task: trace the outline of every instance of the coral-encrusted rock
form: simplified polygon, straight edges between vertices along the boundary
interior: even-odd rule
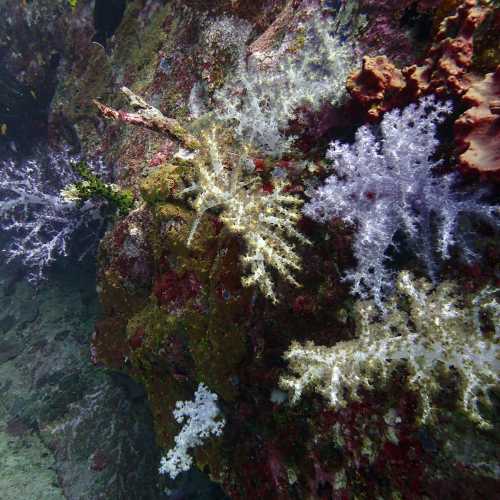
[[[364,111],[369,120],[378,120],[383,113],[397,107],[401,107],[421,96],[432,93],[444,97],[452,95],[461,97],[478,77],[471,72],[474,52],[474,36],[490,11],[475,0],[467,0],[457,10],[455,14],[447,17],[441,22],[435,40],[422,64],[409,66],[399,70],[386,56],[364,57],[362,68],[351,75],[347,83],[347,88],[354,100]]]
[[[422,66],[413,65],[403,71],[410,87],[416,95],[432,92],[441,95],[451,93],[459,96],[464,94],[470,86],[473,80],[468,70],[472,66],[474,34],[484,20],[489,11],[476,0],[465,0],[455,14],[444,19],[437,32],[435,42],[430,49],[427,57]]]
[[[425,23],[429,23],[425,16],[431,9],[435,7],[439,0],[360,0],[356,2],[343,2],[348,5],[344,8],[348,12],[357,3],[354,8],[359,8],[365,16],[365,24],[360,28],[359,44],[364,54],[374,55],[384,53],[392,60],[396,60],[401,65],[408,64],[415,60],[415,57],[423,47],[423,41],[418,35],[418,29],[415,25],[422,24],[421,18]],[[353,24],[352,11],[348,23]]]
[[[407,85],[401,71],[384,56],[371,57],[365,56],[363,60],[362,68],[351,75],[347,82],[347,88],[352,97],[366,110],[370,119],[375,119],[379,118],[381,114],[398,105],[398,98]]]
[[[185,190],[198,181],[200,154],[178,151],[177,140],[187,132],[205,143],[212,124],[210,113],[202,117],[203,110],[213,111],[212,92],[227,83],[238,83],[234,66],[244,52],[260,66],[276,68],[289,56],[299,56],[310,33],[306,26],[315,10],[325,6],[325,21],[340,11],[339,28],[348,41],[355,38],[368,55],[385,54],[401,66],[412,63],[428,38],[413,45],[415,32],[405,20],[437,3],[433,0],[349,0],[345,2],[310,0],[178,0],[169,2],[129,0],[122,23],[104,51],[99,46],[83,44],[78,51],[80,63],[60,73],[66,84],[57,89],[55,102],[74,124],[84,151],[100,151],[116,165],[117,183],[134,191],[140,207],[114,224],[102,242],[99,263],[99,289],[105,317],[97,325],[93,343],[94,361],[125,372],[143,385],[152,409],[158,444],[166,450],[172,447],[179,427],[171,415],[177,401],[189,400],[200,381],[219,397],[220,410],[227,422],[223,435],[192,451],[197,465],[222,485],[232,499],[378,497],[421,498],[434,492],[428,485],[445,470],[451,484],[457,476],[457,459],[433,452],[445,439],[426,437],[416,425],[415,397],[400,383],[373,394],[363,394],[363,401],[336,412],[312,395],[293,408],[277,385],[284,368],[282,356],[293,340],[309,340],[329,346],[354,337],[352,302],[340,274],[353,265],[351,229],[339,220],[330,221],[332,231],[328,238],[311,221],[299,220],[300,231],[316,243],[311,246],[297,246],[305,266],[297,277],[304,288],[298,290],[274,276],[279,304],[273,306],[252,288],[243,288],[240,257],[246,248],[241,234],[231,234],[219,206],[208,207],[197,229],[191,232],[198,215],[190,206],[198,192]],[[318,110],[299,109],[289,134],[298,136],[305,155],[294,152],[280,160],[250,147],[241,166],[245,175],[253,175],[270,195],[277,180],[285,176],[291,184],[286,193],[302,196],[305,181],[324,176],[324,165],[317,159],[325,139],[354,130],[357,118],[349,110],[318,102]],[[395,106],[405,106],[407,87],[401,72],[382,56],[364,64],[370,76],[351,87],[378,113]],[[103,116],[144,125],[145,106],[120,116],[125,102],[115,89],[125,86],[131,89],[127,96],[139,104],[138,96],[162,113],[153,115],[168,127],[167,141],[159,126],[133,127],[98,118],[91,104],[92,97],[108,105],[100,108]],[[229,173],[244,149],[232,150],[235,123],[217,125],[214,149],[226,157],[224,167]],[[344,86],[346,80],[335,72],[326,84]],[[475,461],[488,464],[493,453],[486,453]],[[478,490],[474,498],[490,498],[494,495]],[[186,129],[181,130],[166,118],[172,117]],[[268,123],[256,120],[257,131]],[[484,448],[489,435],[475,447]],[[248,193],[252,184],[240,186]],[[441,499],[449,492],[442,486]],[[484,477],[482,468],[473,475]],[[287,92],[284,84],[276,94]]]
[[[462,114],[455,123],[455,134],[457,142],[462,153],[459,158],[459,167],[467,172],[473,171],[490,179],[500,180],[500,65],[495,72],[487,74],[484,79],[472,85],[468,92],[464,96],[464,100],[473,106]]]

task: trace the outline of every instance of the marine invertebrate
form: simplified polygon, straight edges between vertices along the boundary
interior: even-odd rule
[[[500,65],[495,72],[487,74],[483,79],[473,84],[463,97],[464,101],[472,106],[455,121],[455,134],[461,153],[459,157],[459,167],[466,172],[474,171],[489,179],[499,179],[500,165]]]
[[[335,216],[357,226],[353,251],[358,263],[356,269],[347,273],[346,278],[354,283],[352,292],[365,298],[371,295],[382,308],[383,293],[391,289],[392,281],[391,274],[386,265],[390,259],[386,252],[392,247],[397,247],[396,232],[402,231],[408,243],[425,266],[431,278],[436,274],[436,254],[445,259],[449,258],[450,248],[458,242],[465,258],[471,258],[472,252],[467,245],[463,234],[458,234],[458,223],[462,215],[469,214],[493,221],[497,208],[481,202],[482,192],[461,193],[453,189],[456,179],[454,174],[436,176],[432,170],[440,163],[432,160],[438,142],[435,136],[436,127],[452,109],[450,103],[437,101],[433,96],[428,96],[400,111],[396,109],[385,114],[380,126],[382,139],[379,143],[368,125],[361,127],[356,133],[356,142],[352,145],[333,142],[326,156],[334,162],[335,174],[328,177],[324,185],[308,193],[312,197],[302,211],[316,221],[327,222]]]
[[[82,161],[70,163],[71,167],[81,180],[66,186],[61,192],[62,197],[69,202],[74,202],[81,205],[90,200],[97,201],[103,201],[116,211],[121,215],[125,215],[133,208],[134,202],[134,197],[132,192],[121,188],[115,184],[106,183],[93,173],[87,162]]]
[[[406,380],[409,388],[415,391],[421,402],[421,420],[428,421],[436,411],[431,402],[440,390],[439,375],[455,376],[458,381],[458,404],[465,413],[481,427],[489,427],[489,423],[481,415],[478,406],[480,399],[489,403],[488,390],[498,384],[500,325],[500,305],[495,298],[496,289],[486,288],[464,303],[456,295],[456,287],[447,281],[434,288],[426,279],[415,280],[409,272],[401,272],[397,281],[397,293],[386,304],[386,315],[380,319],[373,301],[358,302],[356,308],[357,339],[339,342],[332,347],[320,347],[309,341],[304,345],[294,342],[284,356],[293,375],[286,375],[281,378],[281,386],[289,390],[293,401],[297,401],[305,390],[313,389],[325,397],[331,405],[337,408],[345,407],[352,400],[359,399],[358,389],[373,389],[375,380],[383,384],[389,381],[396,367],[403,365],[408,373]],[[489,315],[490,326],[481,319]],[[494,324],[494,332],[487,330]]]
[[[246,254],[242,256],[243,266],[250,268],[250,275],[241,279],[244,286],[257,285],[264,294],[273,301],[277,301],[269,268],[275,268],[290,284],[299,285],[290,272],[300,269],[300,259],[288,239],[293,238],[305,244],[307,240],[294,228],[301,217],[298,207],[303,202],[296,196],[286,193],[286,182],[277,181],[270,192],[264,192],[259,176],[243,175],[248,159],[245,150],[238,155],[231,150],[232,144],[224,146],[224,155],[221,154],[214,129],[198,138],[190,134],[177,120],[166,117],[158,110],[124,87],[122,89],[138,112],[130,113],[115,110],[95,101],[102,115],[111,119],[144,127],[176,139],[182,146],[171,161],[185,166],[194,167],[196,179],[191,186],[174,194],[176,198],[196,194],[191,204],[198,214],[187,241],[189,246],[206,211],[213,209],[222,209],[220,219],[232,233],[240,235],[245,242]]]
[[[281,276],[294,285],[299,286],[291,272],[300,269],[300,259],[288,239],[292,238],[304,244],[309,242],[296,229],[296,223],[302,217],[298,208],[303,202],[296,196],[286,193],[286,183],[279,181],[275,183],[271,192],[265,192],[258,177],[244,176],[244,156],[227,167],[220,153],[214,131],[205,137],[208,149],[208,161],[202,156],[194,159],[198,173],[196,183],[179,194],[198,193],[192,204],[197,213],[197,218],[192,228],[188,241],[190,243],[202,217],[207,210],[218,208],[222,210],[220,218],[230,232],[240,235],[246,245],[246,252],[241,258],[243,265],[250,269],[250,274],[242,279],[243,286],[257,285],[264,295],[273,301],[277,301],[269,268],[274,268]]]
[[[368,120],[377,120],[388,110],[401,106],[423,95],[434,94],[444,97],[451,95],[461,97],[478,77],[472,73],[474,49],[474,38],[490,10],[475,0],[468,0],[460,3],[454,14],[444,18],[423,62],[419,65],[415,64],[399,69],[384,55],[363,58],[363,64],[360,69],[352,73],[348,79],[347,88],[354,100],[366,111]],[[423,10],[427,10],[431,5],[422,5]]]
[[[296,118],[300,107],[309,107],[315,109],[326,102],[336,104],[341,101],[345,93],[345,81],[354,64],[354,51],[352,45],[341,41],[341,36],[332,32],[334,28],[329,20],[321,19],[318,14],[302,26],[302,46],[293,53],[286,54],[271,67],[259,68],[254,59],[240,65],[234,79],[222,89],[215,94],[219,109],[218,118],[223,121],[234,125],[236,134],[245,142],[252,145],[266,154],[278,157],[290,148],[293,138],[286,136],[285,131],[290,121]]]
[[[160,474],[169,474],[171,478],[175,478],[180,472],[187,471],[191,466],[193,461],[192,457],[187,453],[189,449],[199,446],[211,435],[220,436],[225,423],[225,419],[220,417],[220,412],[216,402],[218,398],[216,394],[209,391],[207,387],[202,383],[200,383],[194,395],[195,397],[194,401],[177,401],[176,408],[173,412],[176,421],[184,424],[180,432],[175,438],[175,447],[168,451],[167,456],[161,458],[161,462],[159,470]]]
[[[359,70],[350,75],[347,81],[347,88],[352,97],[366,110],[369,119],[378,119],[385,112],[397,106],[401,100],[402,94],[406,86],[406,82],[401,71],[384,56],[369,57],[365,56],[363,59],[362,66]]]
[[[105,224],[99,209],[101,205],[90,200],[78,204],[73,200],[66,199],[60,194],[64,187],[73,182],[77,182],[77,177],[69,165],[71,160],[66,152],[49,154],[47,165],[41,160],[30,159],[19,162],[8,160],[1,164],[2,175],[0,181],[0,226],[3,232],[8,234],[8,245],[5,250],[7,261],[20,260],[29,271],[28,280],[35,282],[43,278],[48,267],[59,256],[67,256],[70,240],[84,228],[86,233],[84,240],[82,256],[95,247],[96,239]],[[103,170],[103,164],[97,161],[94,168]]]
[[[470,71],[473,56],[474,36],[477,29],[485,19],[489,9],[481,4],[478,0],[464,0],[458,8],[455,14],[445,18],[441,23],[433,43],[424,62],[421,66],[413,65],[403,70],[409,87],[415,95],[431,92],[440,95],[452,93],[459,96],[464,94],[468,89],[473,81]]]

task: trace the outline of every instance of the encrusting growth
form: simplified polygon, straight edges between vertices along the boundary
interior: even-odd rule
[[[199,142],[183,128],[177,120],[164,115],[156,108],[150,105],[143,99],[139,96],[135,94],[126,87],[122,87],[121,91],[128,97],[131,107],[135,109],[137,113],[132,113],[114,109],[103,104],[96,100],[93,101],[97,107],[102,116],[108,119],[119,121],[133,125],[144,127],[164,135],[181,143],[186,148],[190,150],[194,150],[200,147]]]
[[[312,341],[304,345],[294,342],[284,356],[293,375],[283,376],[280,382],[282,387],[289,391],[293,402],[297,402],[303,392],[311,388],[326,398],[332,406],[339,408],[347,406],[349,400],[359,399],[358,388],[373,389],[375,380],[382,384],[388,381],[397,366],[404,365],[408,371],[407,384],[420,397],[422,421],[428,421],[435,410],[431,402],[440,390],[439,375],[456,375],[458,382],[459,405],[466,414],[481,427],[490,427],[489,423],[481,416],[478,406],[481,397],[489,404],[488,390],[497,384],[500,367],[500,305],[495,298],[496,290],[485,288],[463,306],[455,296],[456,289],[451,282],[444,282],[435,289],[425,279],[415,280],[409,272],[401,272],[397,281],[397,293],[387,303],[385,316],[380,318],[373,301],[358,302],[356,310],[356,324],[359,337],[349,341],[342,341],[331,347],[316,346]]]

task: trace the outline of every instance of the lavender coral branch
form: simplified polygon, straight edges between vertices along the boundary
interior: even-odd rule
[[[457,177],[453,174],[437,176],[432,171],[440,163],[432,160],[437,144],[436,127],[452,111],[450,102],[437,102],[433,96],[428,96],[402,110],[396,110],[386,113],[380,127],[381,141],[367,125],[357,131],[355,144],[343,144],[337,141],[331,144],[327,157],[334,162],[335,174],[327,178],[325,184],[309,193],[311,198],[303,210],[306,215],[319,222],[327,222],[336,216],[356,226],[354,253],[358,263],[357,268],[347,274],[346,278],[353,282],[353,293],[365,298],[371,294],[380,307],[384,293],[392,287],[392,276],[387,267],[389,249],[396,246],[396,233],[401,230],[415,253],[425,265],[430,276],[434,277],[437,271],[436,257],[449,258],[451,247],[460,242],[465,258],[470,258],[474,252],[466,245],[463,233],[458,235],[458,225],[462,214],[474,215],[493,221],[498,208],[486,205],[481,200],[483,193],[463,194],[454,189]]]
[[[85,254],[90,248],[95,246],[95,237],[102,227],[103,222],[97,205],[90,201],[78,206],[75,202],[64,199],[60,192],[66,186],[77,179],[71,168],[69,156],[65,153],[53,153],[48,156],[48,162],[45,166],[42,161],[28,160],[17,162],[10,160],[3,162],[0,166],[2,174],[0,180],[0,228],[8,237],[9,242],[4,250],[7,262],[18,260],[29,270],[28,280],[35,282],[43,278],[46,270],[58,257],[68,255],[69,242],[73,235],[83,228],[91,228],[87,245],[81,255]]]

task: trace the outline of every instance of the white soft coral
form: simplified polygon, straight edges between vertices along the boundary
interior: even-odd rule
[[[358,263],[357,268],[345,276],[353,283],[353,293],[365,298],[371,295],[381,307],[383,294],[391,288],[392,278],[387,266],[389,258],[387,253],[391,246],[396,246],[396,233],[401,230],[407,242],[426,267],[430,276],[434,277],[436,270],[436,254],[445,259],[449,257],[450,247],[459,241],[465,255],[470,256],[471,252],[456,229],[462,214],[470,214],[491,220],[498,209],[481,202],[482,191],[464,195],[453,189],[456,179],[454,174],[436,176],[434,170],[439,163],[432,159],[439,142],[436,137],[436,127],[452,111],[450,102],[437,102],[433,96],[428,96],[402,110],[395,110],[385,114],[380,127],[381,140],[377,139],[370,127],[364,126],[358,130],[354,144],[343,144],[337,141],[331,144],[327,156],[333,163],[335,173],[327,178],[324,185],[308,193],[311,198],[303,210],[306,215],[320,222],[327,222],[335,216],[356,226],[354,253]]]
[[[205,385],[200,383],[196,392],[194,401],[177,401],[173,415],[178,423],[184,423],[180,432],[175,438],[175,447],[168,451],[166,458],[162,456],[159,471],[162,474],[169,474],[173,480],[179,473],[189,470],[192,464],[192,457],[188,454],[189,449],[199,446],[211,435],[220,436],[226,421],[220,417],[220,412],[216,402],[218,398],[216,394],[209,391]]]
[[[275,183],[271,192],[264,192],[259,177],[244,175],[244,157],[230,165],[225,165],[218,148],[215,131],[205,137],[208,153],[208,161],[204,161],[201,156],[196,160],[198,174],[196,183],[181,194],[197,193],[191,204],[198,214],[187,243],[192,240],[200,220],[207,210],[217,208],[221,210],[220,219],[231,233],[240,235],[245,244],[246,251],[241,259],[244,267],[250,270],[250,274],[242,279],[242,285],[247,286],[256,285],[266,297],[276,303],[277,300],[271,275],[272,268],[287,281],[297,286],[299,285],[291,273],[300,269],[300,258],[290,240],[294,239],[304,244],[309,241],[297,231],[296,225],[301,216],[299,208],[302,202],[299,198],[286,192],[286,185],[283,181]]]
[[[479,412],[478,405],[480,398],[489,403],[488,390],[498,384],[500,331],[500,306],[495,298],[496,290],[485,288],[464,306],[455,296],[456,288],[446,281],[433,290],[431,284],[424,280],[417,281],[407,272],[402,272],[397,281],[397,293],[386,304],[386,315],[381,319],[372,301],[357,303],[356,325],[359,337],[353,340],[339,342],[331,347],[316,346],[311,341],[304,345],[294,342],[285,355],[292,373],[281,378],[281,386],[290,391],[294,403],[306,390],[314,389],[328,400],[331,405],[338,408],[345,407],[351,400],[359,398],[358,388],[373,389],[376,382],[381,386],[388,381],[397,366],[404,365],[408,372],[407,384],[421,400],[422,421],[427,421],[435,411],[432,401],[441,388],[440,379],[441,374],[456,376],[458,381],[458,404],[469,417],[483,428],[491,426]],[[488,316],[490,323],[484,321]]]

